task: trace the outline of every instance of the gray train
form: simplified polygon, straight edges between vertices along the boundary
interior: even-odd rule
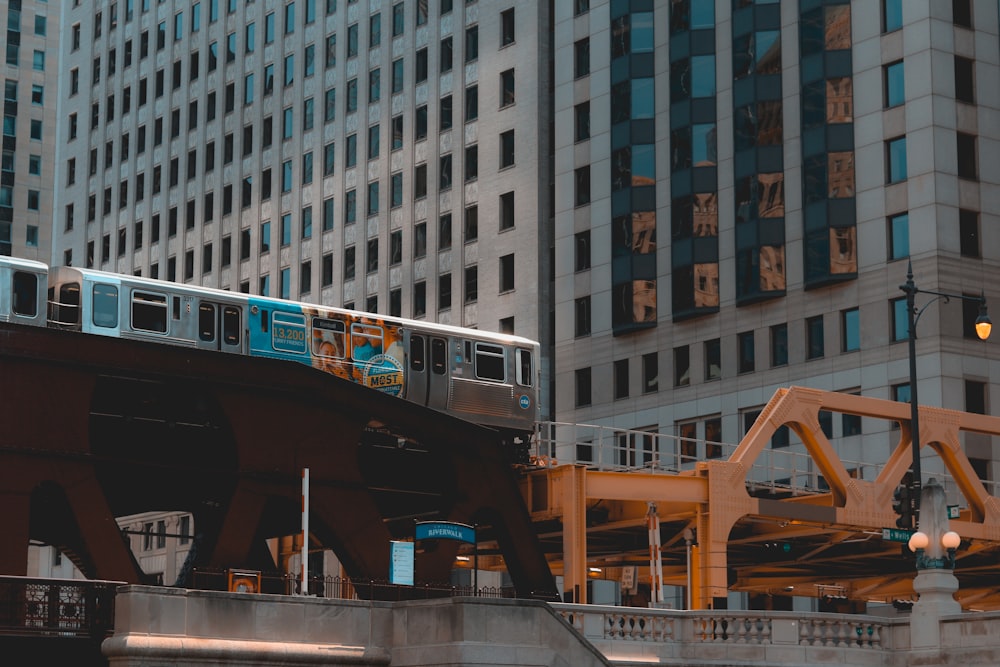
[[[522,337],[419,321],[73,267],[49,267],[41,262],[0,256],[0,322],[65,329],[91,334],[212,350],[222,353],[273,358],[304,364],[382,392],[502,431],[516,441],[526,443],[539,417],[539,343]]]

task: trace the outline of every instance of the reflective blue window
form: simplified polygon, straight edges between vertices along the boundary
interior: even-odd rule
[[[885,107],[892,107],[900,105],[905,102],[904,69],[904,64],[901,59],[900,61],[885,66],[884,74],[885,78]]]
[[[705,55],[691,57],[691,97],[696,98],[710,97],[714,96],[716,91],[715,84],[715,55]]]
[[[908,213],[902,213],[889,218],[890,248],[890,259],[901,259],[909,256],[909,236]]]
[[[692,126],[692,157],[694,166],[714,166],[717,161],[717,136],[715,123],[711,124],[697,124]]]
[[[887,142],[886,160],[887,158],[887,179],[889,183],[893,183],[906,180],[907,174],[906,138],[903,136]]]
[[[631,81],[631,119],[654,118],[655,112],[655,103],[654,82],[654,78],[636,78]]]

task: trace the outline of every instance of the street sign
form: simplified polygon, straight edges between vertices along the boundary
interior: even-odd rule
[[[960,518],[960,507],[957,505],[948,505],[947,507],[948,519],[956,519]]]
[[[904,543],[908,543],[910,538],[915,531],[895,528],[882,528],[882,536],[884,540]]]

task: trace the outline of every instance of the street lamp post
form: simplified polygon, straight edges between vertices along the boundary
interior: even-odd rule
[[[976,334],[982,341],[989,337],[992,325],[986,311],[986,303],[984,295],[977,297],[918,289],[913,280],[912,263],[908,263],[907,280],[900,288],[906,295],[908,326],[909,383],[911,413],[910,430],[912,457],[911,477],[908,484],[910,505],[909,524],[901,527],[911,529],[916,526],[916,519],[919,512],[922,482],[921,475],[919,420],[919,408],[917,396],[916,352],[916,325],[920,317],[929,305],[940,298],[947,302],[952,298],[979,303],[979,313],[975,323]],[[919,309],[915,305],[916,294],[926,294],[935,297]]]

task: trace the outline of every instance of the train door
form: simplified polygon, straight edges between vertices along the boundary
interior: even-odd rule
[[[83,313],[89,314],[82,319],[82,332],[117,337],[121,336],[120,298],[121,282],[119,278],[110,276],[105,276],[98,279],[85,279],[82,288],[82,299]]]
[[[429,372],[427,378],[427,406],[443,411],[447,409],[450,390],[449,344],[447,339],[442,337],[430,337],[429,342]]]
[[[201,299],[198,306],[198,335],[197,344],[198,348],[237,353],[242,352],[242,314],[240,309],[236,306]]]
[[[408,352],[407,359],[406,379],[404,385],[406,399],[421,405],[426,405],[428,389],[428,375],[427,352],[428,339],[423,335],[410,333],[407,345]]]

